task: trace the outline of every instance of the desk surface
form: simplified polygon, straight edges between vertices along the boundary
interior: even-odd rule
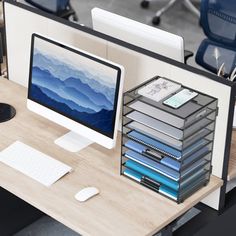
[[[228,170],[228,181],[232,180],[232,179],[236,178],[236,130],[233,130],[232,134],[232,138],[231,147],[229,163]]]
[[[75,154],[70,153],[53,144],[55,139],[67,132],[67,130],[26,109],[26,101],[27,93],[26,89],[22,87],[4,79],[0,79],[0,101],[12,104],[16,109],[17,113],[15,118],[8,122],[0,124],[1,129],[0,150],[4,149],[14,141],[19,140],[71,166],[74,171],[64,177],[49,188],[46,187],[0,162],[0,186],[4,188],[60,222],[83,235],[133,235],[152,235],[184,213],[209,194],[222,185],[222,181],[216,177],[212,176],[208,185],[203,188],[179,205],[174,202],[151,191],[119,175],[120,150],[119,139],[117,147],[113,150],[108,150],[96,144],[93,144],[79,153]],[[100,188],[100,194],[84,203],[80,203],[74,199],[75,192],[86,186],[94,186]]]

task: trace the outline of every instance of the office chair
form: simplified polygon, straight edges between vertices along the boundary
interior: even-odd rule
[[[186,7],[197,16],[200,17],[200,15],[199,10],[189,1],[191,0],[169,0],[169,1],[164,7],[157,11],[155,15],[152,20],[152,23],[155,25],[159,25],[161,20],[161,15],[168,11],[174,4],[181,1],[182,2],[183,2]],[[155,1],[153,0],[143,0],[140,5],[141,5],[142,8],[148,8],[151,1]]]
[[[212,72],[217,74],[221,69],[220,75],[225,77],[229,77],[233,72],[236,65],[236,4],[235,0],[202,0],[200,10],[201,15],[200,18],[200,23],[206,36],[209,38],[204,40],[203,40],[198,49],[195,59],[198,64]]]
[[[78,21],[78,17],[76,13],[72,7],[70,3],[70,0],[30,0],[26,0],[24,1],[31,5],[42,10],[60,17],[66,19],[70,20],[70,19],[74,21]]]

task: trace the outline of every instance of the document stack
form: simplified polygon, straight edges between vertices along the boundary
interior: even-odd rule
[[[165,92],[166,96],[161,91],[161,100],[158,97],[161,87],[159,86],[157,91],[147,91],[152,84],[158,84],[157,80],[163,82],[163,78],[156,77],[143,84],[125,93],[123,101],[122,132],[122,147],[121,166],[120,170],[121,174],[179,203],[183,202],[184,200],[209,182],[211,171],[211,167],[212,151],[214,143],[214,133],[217,114],[217,99],[184,86],[168,79],[164,78],[164,80],[175,83],[175,91],[171,90],[171,93]],[[183,90],[193,91],[194,96],[184,102],[177,108],[165,102],[171,98]],[[144,92],[149,92],[148,97]],[[153,98],[150,95],[156,94]]]

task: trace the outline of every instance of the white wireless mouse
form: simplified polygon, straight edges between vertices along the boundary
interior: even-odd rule
[[[98,194],[99,194],[99,190],[95,187],[87,187],[85,188],[84,188],[77,193],[75,195],[75,199],[81,202],[83,202]]]

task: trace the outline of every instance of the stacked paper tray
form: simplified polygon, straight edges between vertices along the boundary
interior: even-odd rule
[[[212,147],[213,149],[215,123],[217,115],[217,99],[196,91],[197,95],[182,106],[177,109],[166,106],[163,102],[169,97],[173,96],[174,92],[164,97],[162,92],[162,99],[155,100],[150,97],[145,96],[146,87],[142,89],[146,84],[142,84],[124,94],[123,105],[123,110],[121,170],[121,174],[179,203],[181,202],[200,188],[208,183],[210,177],[211,169]],[[147,82],[149,86],[154,80],[154,84],[158,84],[159,77],[156,77]],[[187,88],[183,86],[178,85],[179,90]]]

